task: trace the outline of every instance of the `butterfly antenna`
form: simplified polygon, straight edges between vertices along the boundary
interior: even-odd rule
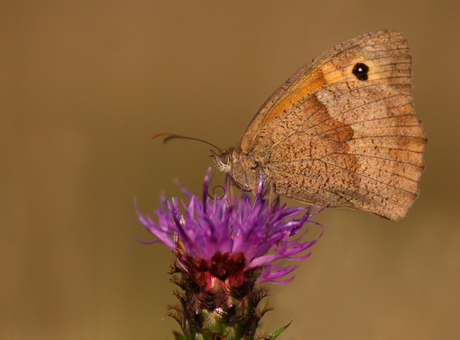
[[[204,140],[196,138],[184,136],[170,133],[158,133],[153,136],[152,139],[159,137],[167,136],[163,139],[162,143],[165,144],[169,141],[173,139],[183,139],[192,140],[200,142],[207,144],[211,146],[220,152],[222,150],[213,144]]]

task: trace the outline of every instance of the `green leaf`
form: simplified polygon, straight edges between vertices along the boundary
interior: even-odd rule
[[[273,340],[277,338],[292,322],[292,320],[290,323],[280,328],[273,332],[269,335],[264,338],[266,340]]]

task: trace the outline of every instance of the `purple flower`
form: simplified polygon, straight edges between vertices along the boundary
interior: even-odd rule
[[[202,200],[181,187],[182,192],[188,197],[187,203],[174,197],[171,201],[163,197],[161,203],[155,212],[158,218],[157,223],[148,215],[144,216],[137,210],[139,222],[159,239],[150,243],[162,242],[174,252],[179,266],[189,274],[193,271],[205,274],[208,287],[215,276],[223,282],[227,280],[242,282],[249,271],[253,274],[255,283],[268,282],[281,284],[291,281],[294,277],[284,278],[296,268],[291,265],[276,264],[281,260],[297,261],[305,259],[311,254],[304,251],[317,242],[321,235],[310,241],[304,241],[306,231],[300,232],[304,224],[319,224],[309,220],[310,217],[319,211],[312,212],[314,207],[294,207],[280,206],[279,201],[275,199],[271,207],[261,197],[263,182],[261,178],[257,194],[253,201],[245,194],[241,198],[229,197],[227,189],[222,197],[208,198],[208,190],[210,169],[205,176]]]

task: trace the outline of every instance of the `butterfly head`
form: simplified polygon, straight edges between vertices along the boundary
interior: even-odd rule
[[[211,151],[211,156],[210,156],[215,166],[218,170],[228,174],[230,174],[232,168],[231,163],[231,156],[233,153],[233,149],[225,150],[223,151],[219,150],[217,154],[212,148]]]
[[[259,168],[256,162],[242,152],[240,148],[229,148],[231,149],[217,152],[211,149],[211,158],[216,168],[220,171],[227,173],[231,178],[237,187],[245,191],[252,191],[253,193],[257,192],[260,177]]]

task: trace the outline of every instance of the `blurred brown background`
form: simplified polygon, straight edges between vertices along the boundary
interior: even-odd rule
[[[143,212],[152,213],[163,189],[168,197],[180,194],[172,182],[175,177],[192,192],[200,195],[203,176],[210,163],[208,146],[193,142],[175,141],[166,146],[150,138],[156,132],[173,132],[203,138],[224,148],[237,143],[253,115],[270,94],[299,67],[323,51],[347,39],[377,29],[390,28],[402,31],[410,42],[414,60],[414,89],[417,117],[422,120],[429,139],[426,155],[426,170],[421,183],[421,195],[405,220],[395,223],[361,212],[328,209],[319,220],[329,227],[321,240],[312,250],[314,254],[297,269],[294,282],[276,289],[269,301],[276,308],[263,319],[262,329],[272,330],[294,320],[282,339],[458,339],[460,328],[460,267],[459,144],[460,10],[458,1],[210,1],[1,1],[0,6],[0,140],[0,266],[0,339],[172,339],[171,330],[179,327],[173,319],[164,317],[167,304],[175,302],[167,273],[173,256],[163,245],[142,245],[130,235],[152,239],[135,221],[134,196]]]

